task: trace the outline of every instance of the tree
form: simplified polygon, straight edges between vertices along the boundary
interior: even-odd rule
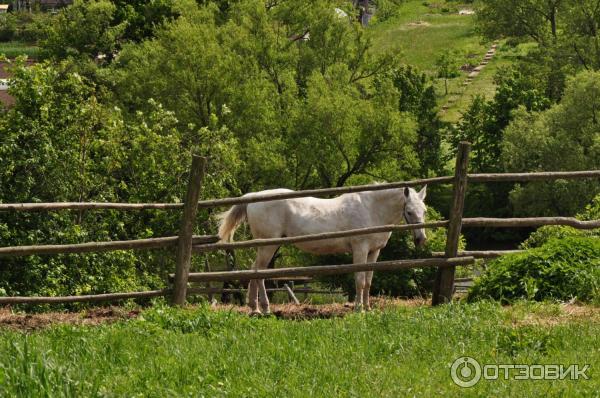
[[[565,31],[565,39],[562,44],[566,49],[566,53],[574,53],[578,61],[585,69],[592,70],[600,69],[600,1],[596,0],[579,0],[570,2],[573,5],[566,14]]]
[[[301,187],[312,186],[342,186],[350,182],[366,182],[374,177],[386,179],[398,174],[403,169],[407,175],[416,174],[418,167],[418,161],[412,149],[416,138],[414,126],[410,117],[398,111],[394,96],[386,96],[386,90],[393,90],[392,84],[373,93],[373,98],[365,97],[354,87],[346,85],[350,72],[345,66],[339,65],[329,69],[325,76],[315,72],[308,83],[307,98],[296,117],[294,127],[290,135],[288,147],[298,176],[302,176]],[[362,179],[356,179],[362,175]]]
[[[472,143],[471,166],[476,172],[494,172],[503,170],[500,158],[504,130],[513,118],[512,112],[521,105],[530,111],[538,111],[546,109],[550,106],[551,102],[543,93],[543,79],[537,80],[531,75],[524,72],[515,67],[501,69],[497,74],[495,80],[497,87],[493,100],[487,102],[481,97],[476,97],[457,125],[450,139],[454,149],[460,141],[466,140]]]
[[[160,27],[164,24],[177,18],[179,14],[177,10],[174,6],[174,0],[153,0],[149,1],[143,0],[110,0],[117,7],[114,16],[113,25],[125,24],[122,39],[138,42],[153,36],[156,29]]]
[[[559,30],[559,10],[567,0],[482,0],[479,4],[476,14],[479,28],[482,34],[488,38],[495,39],[502,36],[519,37],[529,37],[541,44],[545,44],[557,38]]]
[[[68,61],[55,65],[43,64],[16,68],[10,91],[17,103],[0,117],[0,203],[73,201],[130,202],[177,202],[183,199],[192,151],[211,157],[203,191],[208,197],[225,196],[240,163],[237,154],[237,142],[228,131],[190,128],[180,129],[175,115],[154,102],[149,104],[148,111],[125,116],[120,109],[98,102],[97,88],[92,82],[71,70]],[[21,258],[3,259],[0,268],[0,289],[15,295],[65,295],[156,288],[163,286],[166,274],[174,269],[173,256],[165,252],[117,252],[80,255],[32,256]],[[4,212],[0,214],[0,246],[79,243],[93,241],[125,240],[172,235],[178,229],[179,215],[167,212],[126,213],[80,211],[76,212],[38,213],[18,213]],[[199,224],[199,232],[211,224],[206,222]]]
[[[523,108],[518,111],[514,120],[506,130],[502,150],[502,158],[508,171],[576,170],[597,169],[600,165],[600,121],[599,117],[600,105],[600,72],[583,72],[570,79],[563,99],[560,104],[541,112],[529,112]],[[511,194],[511,200],[517,212],[523,214],[573,215],[584,207],[600,190],[600,185],[595,181],[559,181],[554,182],[531,184],[516,187]]]
[[[110,0],[92,0],[88,1],[76,0],[73,5],[65,8],[57,15],[53,23],[48,26],[47,30],[46,39],[42,41],[42,48],[49,56],[55,59],[64,59],[70,56],[74,57],[95,58],[102,54],[110,59],[117,48],[118,43],[122,39],[126,26],[124,22],[117,25],[113,24],[116,7]]]
[[[456,77],[460,75],[459,70],[459,58],[456,52],[450,50],[446,50],[437,58],[435,64],[437,68],[437,77],[444,79],[445,89],[445,95],[448,95],[448,79]]]
[[[361,126],[352,126],[348,133],[366,130],[369,123],[379,133],[386,124],[390,124],[393,136],[398,128],[398,116],[386,108],[380,113],[373,111],[383,97],[398,94],[387,82],[381,94],[371,90],[371,80],[380,76],[385,77],[393,64],[394,56],[373,56],[369,50],[370,42],[356,23],[338,17],[330,1],[283,1],[266,8],[263,1],[249,0],[228,7],[228,22],[220,21],[221,15],[213,6],[189,7],[180,17],[157,32],[155,38],[126,45],[109,72],[118,97],[125,109],[145,109],[148,98],[155,98],[176,114],[182,126],[193,124],[200,126],[228,127],[243,144],[241,156],[247,167],[238,178],[242,190],[283,185],[294,187],[344,184],[353,176],[373,170],[374,156],[397,156],[377,145],[322,154],[317,163],[305,163],[316,151],[304,146],[300,155],[295,147],[301,132],[315,138],[313,144],[328,139],[322,147],[335,148],[335,136],[330,131],[340,131],[338,126],[331,126],[331,121],[351,120]],[[335,109],[320,103],[313,93],[325,86],[331,88],[331,100],[337,100],[341,96],[356,106],[339,104]],[[294,40],[295,35],[310,32],[310,40]],[[316,118],[320,110],[334,113],[327,118]],[[351,139],[347,145],[361,146],[360,139]],[[350,151],[362,154],[353,163]],[[320,163],[321,172],[313,168]],[[335,163],[331,158],[339,155]]]
[[[399,93],[399,100],[398,109],[402,112],[407,112],[415,116],[418,125],[416,149],[420,162],[421,176],[438,175],[442,173],[444,163],[441,146],[442,134],[445,129],[444,123],[439,119],[435,89],[425,74],[410,66],[405,66],[394,69],[391,73],[391,78],[395,87]]]

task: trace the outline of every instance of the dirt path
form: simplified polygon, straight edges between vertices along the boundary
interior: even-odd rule
[[[498,44],[494,43],[488,51],[479,65],[472,70],[468,75],[466,81],[465,79],[464,85],[466,86],[470,85],[473,81],[488,64],[492,60],[496,54]]]
[[[493,59],[497,51],[498,44],[496,41],[490,48],[487,52],[484,57],[480,62],[479,65],[472,69],[463,83],[463,87],[467,88],[467,87],[471,85],[481,72]],[[441,108],[442,112],[444,113],[461,97],[451,96],[448,100]],[[465,95],[464,91],[461,95]]]

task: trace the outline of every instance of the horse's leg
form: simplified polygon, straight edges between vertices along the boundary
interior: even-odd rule
[[[355,305],[355,310],[358,312],[362,311],[363,307],[363,303],[364,291],[366,280],[366,272],[356,272],[355,275],[355,284],[356,288]],[[368,250],[362,247],[353,247],[353,264],[362,264],[366,262],[368,254]]]
[[[366,271],[365,274],[365,284],[363,292],[363,303],[364,309],[368,311],[371,309],[370,304],[370,289],[374,271]],[[368,253],[367,262],[370,263],[376,263],[380,252],[379,250]]]
[[[266,269],[268,266],[273,256],[277,250],[279,246],[267,246],[258,248],[257,252],[257,256],[253,267],[255,270]],[[266,290],[265,285],[264,279],[255,281],[258,286],[258,296],[261,309],[263,314],[270,314],[270,306],[269,301]]]
[[[260,314],[260,312],[258,308],[258,285],[256,280],[250,280],[248,286],[248,295],[247,299],[251,312],[252,315]]]

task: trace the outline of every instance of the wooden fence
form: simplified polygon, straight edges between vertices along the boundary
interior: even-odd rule
[[[0,297],[0,304],[91,302],[162,296],[170,297],[173,305],[183,305],[187,295],[202,292],[207,292],[211,289],[188,289],[188,282],[209,282],[339,274],[372,270],[384,271],[418,267],[437,267],[432,303],[436,305],[450,301],[453,293],[455,267],[473,264],[476,258],[492,258],[514,251],[458,251],[459,238],[463,227],[537,227],[547,225],[567,225],[580,229],[600,228],[600,220],[584,221],[563,217],[512,218],[463,218],[464,201],[468,183],[541,181],[561,179],[583,179],[600,177],[600,170],[563,172],[468,174],[470,144],[464,142],[459,145],[454,176],[450,176],[382,184],[310,190],[244,197],[199,201],[206,161],[203,157],[193,156],[185,203],[34,203],[0,204],[0,211],[26,212],[70,210],[183,210],[178,236],[136,240],[57,245],[41,245],[10,247],[0,247],[0,257],[66,253],[82,253],[121,250],[143,250],[175,247],[176,251],[176,272],[170,276],[166,289],[142,292],[117,293],[61,297]],[[193,236],[194,225],[198,208],[210,208],[311,196],[327,196],[348,193],[420,186],[425,184],[453,184],[453,197],[448,220],[408,225],[388,225],[337,232],[272,239],[259,239],[230,243],[219,243],[216,235]],[[221,250],[244,249],[275,244],[279,245],[400,230],[408,230],[439,227],[448,228],[445,252],[435,253],[431,259],[403,260],[371,263],[240,271],[189,273],[192,253]]]

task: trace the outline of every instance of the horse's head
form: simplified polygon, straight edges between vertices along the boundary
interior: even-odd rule
[[[403,216],[406,223],[409,224],[417,224],[424,223],[425,221],[426,206],[424,202],[426,195],[426,186],[419,192],[417,192],[412,188],[405,187],[404,191],[405,201],[404,212]],[[423,246],[427,240],[425,229],[416,229],[412,231],[415,246]]]

